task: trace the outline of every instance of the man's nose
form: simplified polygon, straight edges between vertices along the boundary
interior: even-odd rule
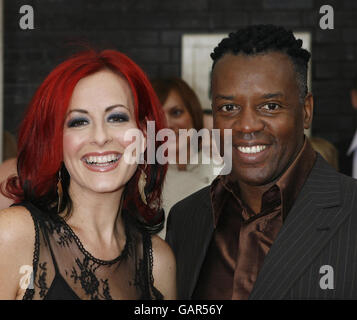
[[[234,129],[243,133],[249,133],[256,132],[260,131],[264,129],[264,123],[261,118],[257,112],[257,111],[252,108],[242,108],[242,109],[237,118],[234,124]]]

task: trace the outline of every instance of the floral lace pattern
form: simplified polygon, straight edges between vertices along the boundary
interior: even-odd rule
[[[151,236],[130,223],[123,215],[125,224],[126,242],[121,254],[116,258],[110,261],[101,260],[94,257],[84,248],[80,240],[66,222],[58,216],[54,217],[41,212],[38,208],[29,203],[22,203],[32,214],[35,225],[36,238],[33,263],[34,277],[34,288],[27,288],[23,299],[69,299],[73,298],[97,300],[126,299],[163,299],[162,294],[155,288],[152,273],[153,264]]]
[[[49,288],[47,287],[46,280],[47,270],[46,268],[47,262],[42,262],[44,263],[39,263],[39,269],[38,286],[40,289],[40,290],[39,294],[41,298],[44,298]]]
[[[99,281],[95,274],[96,269],[100,266],[94,262],[90,262],[89,258],[85,257],[81,263],[80,259],[76,258],[76,263],[79,268],[80,272],[78,275],[76,268],[73,267],[71,276],[74,280],[74,283],[80,282],[82,287],[85,291],[87,295],[89,295],[92,300],[96,300],[101,299],[111,300],[112,298],[109,291],[108,279],[102,280],[102,279]],[[103,291],[101,294],[99,290],[100,281],[101,281],[103,287]]]

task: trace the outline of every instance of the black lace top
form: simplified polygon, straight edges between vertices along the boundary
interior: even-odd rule
[[[134,299],[163,299],[162,294],[153,286],[152,265],[153,261],[152,254],[151,236],[134,225],[128,217],[127,213],[123,209],[123,217],[125,222],[126,244],[120,256],[110,261],[106,261],[95,258],[85,249],[79,239],[67,223],[60,216],[45,214],[29,202],[17,204],[29,209],[34,221],[36,238],[33,261],[33,276],[23,298],[24,299],[121,299],[129,300]]]

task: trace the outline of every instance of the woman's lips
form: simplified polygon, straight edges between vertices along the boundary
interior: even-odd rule
[[[116,152],[105,152],[103,153],[89,153],[82,157],[82,161],[86,168],[87,168],[92,171],[97,172],[105,172],[113,170],[118,166],[120,159],[122,155],[120,153]]]

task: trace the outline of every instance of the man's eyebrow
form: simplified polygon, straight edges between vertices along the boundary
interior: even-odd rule
[[[284,97],[284,94],[280,92],[276,92],[274,93],[268,93],[261,96],[261,98],[266,99],[277,98],[281,97],[280,98]]]
[[[117,107],[123,107],[127,109],[128,110],[130,110],[129,107],[126,106],[121,104],[115,104],[117,105],[108,106],[105,110],[105,112],[108,112]],[[77,112],[81,113],[88,114],[88,111],[84,109],[74,109],[70,110],[67,114],[68,115],[73,112]]]
[[[217,100],[217,99],[230,100],[234,100],[234,96],[228,96],[220,94],[216,94],[218,95],[215,95],[214,99]]]

